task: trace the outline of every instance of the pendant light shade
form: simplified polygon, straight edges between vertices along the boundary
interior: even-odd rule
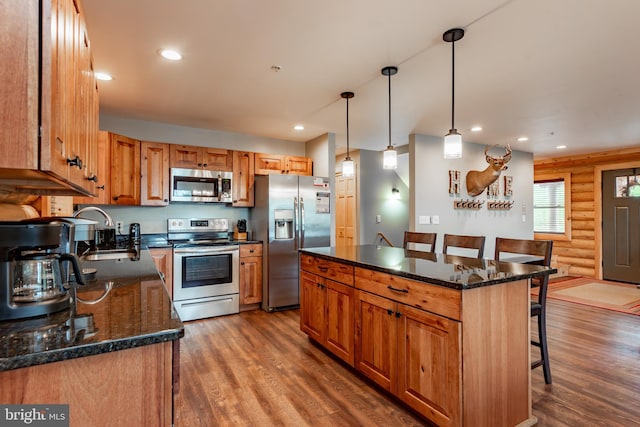
[[[347,149],[347,154],[345,158],[342,163],[342,175],[346,177],[354,176],[355,170],[354,161],[350,158],[349,145],[349,99],[354,97],[354,92],[341,92],[341,97],[346,100],[346,111]]]
[[[388,145],[386,149],[383,154],[383,169],[397,169],[397,152],[394,148],[391,142],[391,76],[397,74],[399,68],[392,66],[387,66],[389,67],[384,67],[381,71],[383,75],[388,76],[388,85],[389,101],[388,103],[389,109],[388,113],[389,117],[389,138]]]
[[[449,159],[462,158],[462,136],[455,127],[454,120],[455,94],[455,42],[461,39],[464,35],[464,29],[458,28],[447,30],[443,35],[443,40],[452,44],[452,87],[451,116],[451,128],[444,138],[444,158]]]

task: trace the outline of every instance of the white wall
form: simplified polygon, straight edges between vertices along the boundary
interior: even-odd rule
[[[330,203],[331,209],[331,237],[330,241],[332,246],[335,245],[335,238],[336,234],[335,225],[336,222],[335,217],[336,195],[335,186],[335,163],[333,160],[335,157],[335,133],[326,133],[305,143],[305,156],[313,159],[313,176],[328,177],[331,191]]]
[[[105,130],[136,139],[146,141],[219,148],[275,154],[284,154],[305,156],[305,145],[297,142],[272,139],[251,135],[180,126],[164,123],[139,120],[100,114],[100,130]]]
[[[465,181],[466,173],[470,170],[482,170],[487,167],[484,154],[485,145],[464,142],[463,157],[459,159],[443,160],[442,136],[410,135],[410,186],[412,190],[412,200],[410,204],[410,222],[412,230],[423,232],[437,232],[436,252],[442,251],[443,234],[486,235],[485,257],[493,257],[496,237],[505,237],[529,239],[533,238],[532,202],[533,198],[533,154],[514,150],[507,170],[502,172],[500,179],[500,195],[496,200],[511,200],[516,202],[510,211],[491,211],[487,209],[487,198],[486,191],[474,199],[486,201],[480,210],[454,209],[453,204],[454,199],[471,199],[466,190]],[[460,195],[450,195],[448,191],[449,185],[449,170],[460,170],[461,190]],[[503,178],[506,174],[513,177],[513,196],[507,199],[503,194]],[[420,215],[427,216],[439,216],[440,223],[436,225],[420,225],[418,219]],[[499,147],[490,152],[499,156]]]

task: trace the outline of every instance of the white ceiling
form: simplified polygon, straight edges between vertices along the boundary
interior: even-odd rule
[[[445,135],[451,124],[451,44],[442,41],[442,33],[453,26],[466,28],[465,37],[455,44],[456,100],[455,124],[465,141],[487,144],[512,144],[516,149],[533,152],[537,158],[640,145],[640,43],[636,28],[640,9],[639,0],[389,0],[83,0],[96,70],[112,73],[114,80],[99,83],[101,113],[303,142],[328,132],[336,133],[338,146],[346,144],[345,102],[339,94],[348,89],[356,93],[350,103],[350,147],[382,151],[388,143],[388,79],[379,72],[384,66],[397,65],[400,72],[392,78],[392,144],[406,145],[409,134]],[[172,63],[157,55],[158,48],[174,47],[185,55],[182,62]],[[470,128],[479,123],[484,131],[472,134]],[[527,143],[514,142],[521,134],[530,137]],[[305,131],[293,131],[294,124],[304,124]],[[277,73],[271,70],[273,64],[282,67]],[[564,144],[569,148],[559,151],[554,147]]]

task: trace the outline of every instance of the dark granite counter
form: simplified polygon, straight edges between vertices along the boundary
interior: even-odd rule
[[[340,261],[347,264],[379,271],[416,280],[460,290],[469,289],[556,273],[557,269],[534,265],[473,258],[408,250],[402,248],[373,245],[361,245],[359,246],[309,248],[300,250],[300,252],[326,259]]]
[[[8,370],[105,353],[176,340],[184,336],[184,327],[176,312],[148,251],[142,250],[138,261],[124,260],[82,261],[82,267],[96,269],[95,277],[89,280],[85,286],[74,287],[72,305],[70,309],[38,318],[0,322],[0,371]]]

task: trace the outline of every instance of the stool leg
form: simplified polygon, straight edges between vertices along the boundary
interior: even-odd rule
[[[547,339],[546,332],[546,313],[543,307],[538,317],[538,327],[540,348],[542,364],[544,375],[545,383],[548,384],[552,383],[548,353]]]

